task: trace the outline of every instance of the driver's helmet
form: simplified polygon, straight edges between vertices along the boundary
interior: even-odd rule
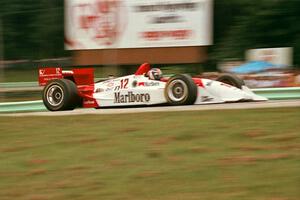
[[[160,69],[158,68],[152,68],[152,69],[148,71],[146,75],[150,78],[148,79],[155,80],[160,80],[162,77],[162,73]]]

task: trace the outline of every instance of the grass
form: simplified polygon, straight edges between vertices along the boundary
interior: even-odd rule
[[[41,100],[42,96],[42,91],[23,91],[19,92],[0,92],[0,103],[5,102],[10,102],[27,101],[32,101]]]
[[[2,74],[0,77],[0,83],[3,82],[33,82],[38,81],[38,70],[36,69],[29,69],[25,70],[25,69],[20,70],[14,69],[6,69],[1,71],[0,72]]]
[[[283,108],[277,109],[237,110],[214,111],[107,115],[97,115],[54,117],[0,117],[0,200],[18,199],[27,200],[50,200],[128,199],[156,199],[160,200],[187,199],[216,199],[295,200],[300,198],[300,125],[300,108]]]

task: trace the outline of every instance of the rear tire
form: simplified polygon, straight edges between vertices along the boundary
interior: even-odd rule
[[[245,85],[244,81],[236,76],[231,74],[224,74],[222,75],[215,80],[232,86],[236,87],[240,89],[242,89],[242,86]]]
[[[164,93],[165,93],[165,97],[170,105],[190,105],[195,103],[197,96],[197,87],[193,80],[189,75],[183,74],[181,75],[176,75],[170,78],[166,85]]]
[[[72,110],[78,106],[80,101],[80,96],[79,98],[77,87],[75,83],[69,80],[65,79],[56,79],[47,83],[47,84],[43,90],[43,102],[47,109],[51,111],[55,111]]]

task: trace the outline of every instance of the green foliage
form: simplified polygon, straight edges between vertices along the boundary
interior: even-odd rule
[[[68,53],[64,50],[64,25],[63,0],[53,0],[49,1],[45,0],[40,1],[36,0],[15,0],[7,1],[1,0],[0,16],[2,23],[2,32],[4,43],[4,55],[5,59],[36,59],[56,57],[62,57]]]
[[[299,12],[300,8],[300,0],[253,0],[249,1],[233,0],[214,0],[214,44],[209,50],[210,58],[209,62],[213,68],[215,63],[221,60],[234,58],[239,59],[243,59],[245,50],[252,48],[277,47],[288,46],[294,47],[294,64],[300,66],[300,16]],[[9,0],[0,0],[0,19],[2,22],[2,33],[4,41],[4,55],[5,59],[35,59],[68,56],[69,52],[64,50],[64,6],[63,0]]]
[[[241,1],[231,0],[215,0],[215,45],[210,50],[210,58],[214,60],[219,60],[232,58],[243,59],[245,50],[253,48],[282,47],[293,47],[295,52],[294,57],[294,64],[299,66],[300,62],[300,37],[300,28],[299,24],[300,20],[300,16],[299,12],[300,6],[300,2],[296,0],[276,0],[278,1],[266,0]]]

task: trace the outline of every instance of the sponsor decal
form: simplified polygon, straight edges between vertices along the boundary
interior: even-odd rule
[[[98,107],[98,105],[96,101],[97,100],[91,99],[84,99],[83,102],[83,107],[86,108],[93,108]]]
[[[213,100],[214,99],[208,96],[202,96],[201,99],[202,102],[209,102]]]
[[[42,69],[39,69],[39,76],[42,77],[57,76],[58,74],[58,76],[62,75],[62,69],[60,68],[46,68]]]
[[[104,91],[105,90],[101,88],[97,88],[95,91],[95,93],[100,93]]]
[[[61,74],[62,72],[61,68],[56,68],[56,74]]]
[[[105,90],[106,92],[111,91],[115,88],[106,88]]]
[[[133,81],[132,83],[132,87],[136,87],[137,85],[137,81]]]
[[[114,86],[114,91],[119,91],[120,90],[120,86],[116,86],[115,88]]]
[[[59,79],[63,78],[62,71],[62,69],[60,68],[42,68],[44,69],[39,69],[38,74],[39,72],[39,84],[40,86],[44,86],[46,85],[48,81],[55,79]]]
[[[83,102],[87,105],[90,104],[94,104],[94,101],[92,100],[86,100]]]
[[[109,87],[113,87],[114,85],[114,83],[113,82],[109,82],[109,84],[108,82],[106,86]]]
[[[39,72],[39,73],[40,76],[44,75],[45,71],[44,69],[40,69]]]
[[[132,92],[128,92],[127,94],[122,94],[119,92],[115,92],[114,95],[114,103],[127,103],[144,102],[149,102],[150,100],[150,95],[151,94],[147,93],[136,94]]]
[[[133,81],[132,86],[134,87],[139,86],[150,87],[155,86],[159,86],[159,82],[153,82],[155,81],[151,82],[141,82]]]

